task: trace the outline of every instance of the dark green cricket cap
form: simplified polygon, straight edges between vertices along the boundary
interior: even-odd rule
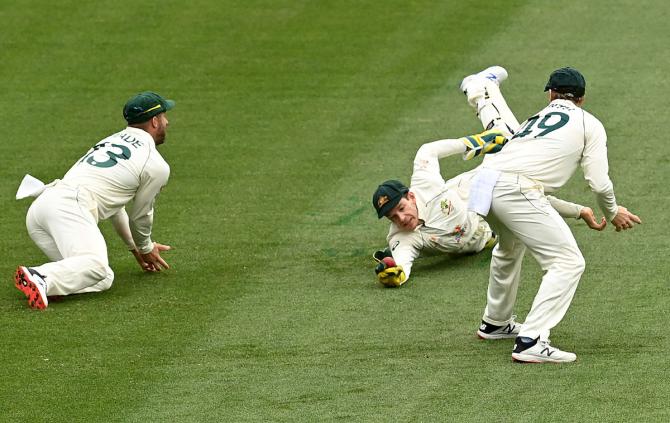
[[[582,97],[585,93],[586,82],[584,76],[576,69],[569,67],[563,67],[552,72],[546,85],[544,90],[545,92],[550,89],[559,93],[566,94],[571,94],[577,98]]]
[[[158,94],[150,91],[146,91],[138,94],[129,99],[125,105],[123,111],[123,115],[126,121],[130,124],[135,124],[144,122],[159,114],[167,111],[173,108],[176,103],[172,100],[165,99]]]
[[[403,196],[409,192],[409,188],[397,180],[388,180],[379,185],[373,195],[372,202],[380,219],[390,212],[400,201]]]

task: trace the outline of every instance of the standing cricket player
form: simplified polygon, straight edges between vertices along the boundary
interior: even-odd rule
[[[16,198],[32,195],[37,197],[28,210],[26,224],[30,237],[52,262],[33,267],[19,266],[15,275],[16,286],[27,296],[30,307],[41,310],[48,306],[48,296],[104,291],[111,287],[115,275],[108,263],[106,243],[98,227],[98,220],[111,219],[116,230],[134,256],[143,270],[156,272],[169,267],[160,254],[171,247],[151,241],[155,198],[168,180],[170,168],[155,147],[165,142],[168,123],[166,112],[174,107],[174,102],[152,92],[143,92],[129,99],[122,112],[128,124],[127,128],[100,141],[75,163],[62,179],[33,189],[25,178]],[[133,199],[132,210],[126,211],[125,206]]]
[[[550,330],[559,323],[567,311],[585,267],[585,261],[567,224],[550,205],[545,193],[554,192],[567,182],[578,166],[582,167],[584,175],[607,220],[612,222],[617,231],[629,229],[642,220],[616,203],[612,182],[608,175],[608,166],[605,129],[599,120],[582,108],[586,86],[583,74],[572,68],[561,68],[551,74],[545,88],[549,97],[549,105],[524,122],[499,153],[487,156],[472,182],[469,208],[486,217],[498,235],[498,245],[493,249],[486,307],[478,334],[496,331],[511,322],[524,252],[528,248],[545,273],[531,308],[517,336],[512,356],[515,361],[536,363],[553,362],[558,363],[575,361],[576,355],[551,346],[549,339]],[[510,129],[504,116],[510,113],[497,85],[488,79],[474,75],[464,79],[461,88],[485,125],[505,131]]]

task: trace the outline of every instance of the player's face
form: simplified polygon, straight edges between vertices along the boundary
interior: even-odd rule
[[[386,216],[402,230],[407,231],[412,231],[419,225],[418,211],[414,194],[410,191],[405,198],[404,196],[400,201]]]
[[[165,142],[166,135],[166,131],[169,124],[169,122],[165,113],[161,113],[153,118],[155,121],[156,128],[155,135],[155,145],[159,145]]]

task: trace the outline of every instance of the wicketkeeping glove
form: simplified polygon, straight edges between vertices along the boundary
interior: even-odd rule
[[[406,276],[402,267],[402,266],[396,264],[390,251],[388,249],[376,251],[373,255],[373,257],[378,264],[375,269],[375,272],[380,283],[388,287],[397,287],[403,284],[406,280]]]
[[[460,139],[466,145],[466,150],[463,154],[463,160],[470,160],[477,156],[487,154],[493,154],[501,150],[508,141],[504,136],[500,130],[488,130],[481,133],[464,137]]]

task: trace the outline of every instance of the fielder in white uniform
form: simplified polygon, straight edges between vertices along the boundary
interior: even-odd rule
[[[26,295],[31,308],[42,309],[48,307],[48,297],[108,290],[112,285],[114,274],[108,263],[106,243],[98,227],[99,220],[111,219],[116,230],[145,271],[158,271],[169,266],[159,254],[171,247],[151,241],[155,198],[168,180],[170,168],[155,147],[164,142],[168,123],[166,113],[175,103],[152,92],[143,92],[131,98],[124,107],[123,114],[128,124],[127,128],[100,141],[75,163],[62,179],[40,188],[29,194],[37,197],[28,210],[26,224],[30,237],[52,262],[32,267],[19,266],[15,275],[16,286]],[[125,207],[132,200],[132,210],[126,211]]]
[[[492,254],[487,302],[479,332],[493,332],[512,322],[522,260],[527,248],[545,272],[530,311],[517,336],[512,355],[514,360],[524,362],[570,362],[576,360],[576,355],[551,346],[549,340],[550,330],[559,323],[567,311],[585,267],[584,259],[567,224],[551,206],[546,193],[554,192],[566,183],[579,165],[607,220],[612,222],[617,231],[629,229],[641,221],[638,217],[616,203],[612,183],[608,175],[608,166],[605,129],[599,120],[581,108],[584,101],[585,81],[581,73],[571,68],[561,68],[552,73],[545,88],[549,93],[549,105],[523,123],[500,152],[487,156],[473,180],[469,208],[487,217],[499,237]],[[477,111],[483,124],[511,134],[515,127],[509,118],[511,114],[496,84],[477,74],[463,80],[461,88]]]
[[[476,253],[495,245],[496,238],[488,224],[479,214],[468,210],[470,183],[476,171],[467,172],[445,181],[441,175],[439,159],[462,153],[464,158],[471,158],[482,153],[481,147],[489,141],[499,150],[503,141],[499,131],[487,131],[481,134],[455,139],[446,139],[423,144],[417,152],[414,161],[410,187],[404,186],[400,181],[388,180],[377,187],[372,200],[379,218],[386,217],[392,221],[387,238],[388,250],[376,252],[374,256],[380,263],[375,270],[379,281],[386,286],[399,286],[406,282],[409,278],[414,261],[421,255],[454,254],[467,254]],[[564,201],[554,197],[549,197],[552,206],[564,217],[583,218],[588,225],[595,229],[602,229],[604,223],[598,223],[590,208]],[[500,330],[493,333],[483,333],[479,336],[486,339],[498,337]],[[386,257],[392,257],[393,261],[390,266],[381,262]],[[515,325],[506,323],[509,332]]]

